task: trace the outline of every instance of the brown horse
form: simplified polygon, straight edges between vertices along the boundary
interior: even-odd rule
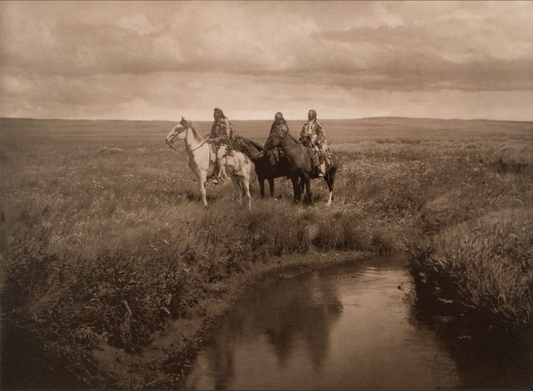
[[[262,146],[258,143],[252,140],[249,140],[242,137],[237,137],[235,141],[240,151],[247,155],[254,164],[260,188],[260,194],[263,199],[265,196],[265,180],[268,180],[270,191],[270,196],[274,198],[274,179],[280,177],[289,177],[289,168],[286,156],[276,157],[272,151],[265,152]]]
[[[312,196],[310,184],[310,179],[314,179],[319,177],[318,170],[313,160],[307,147],[297,140],[287,132],[273,132],[265,142],[264,149],[269,150],[274,147],[281,146],[287,158],[289,169],[289,176],[292,182],[294,191],[294,199],[296,202],[300,201],[302,193],[306,189],[308,199],[312,202]],[[327,205],[331,205],[333,200],[333,193],[335,176],[341,165],[340,157],[332,151],[331,163],[326,165],[326,171],[324,177],[329,189],[329,195]]]

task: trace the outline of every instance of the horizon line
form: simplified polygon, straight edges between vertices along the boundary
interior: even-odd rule
[[[413,117],[391,116],[370,116],[372,117],[340,118],[320,118],[319,120],[347,121],[354,120],[379,119],[404,119],[427,120],[458,121],[491,121],[514,122],[533,122],[533,119],[527,120],[499,119],[475,118],[450,118],[428,117]],[[179,120],[161,119],[128,119],[106,118],[95,119],[85,118],[62,118],[56,117],[52,118],[32,117],[10,117],[0,116],[0,119],[36,120],[65,121],[113,121],[136,122],[179,122]],[[238,118],[234,119],[230,119],[230,121],[271,121],[274,119],[243,119]],[[286,121],[296,121],[300,120],[307,121],[305,118],[301,119],[289,119]],[[214,120],[194,120],[197,122],[211,122]]]

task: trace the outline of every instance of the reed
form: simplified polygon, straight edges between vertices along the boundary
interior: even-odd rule
[[[533,317],[533,236],[530,228],[533,223],[533,210],[529,208],[508,208],[488,213],[481,217],[448,227],[430,239],[413,246],[413,260],[409,266],[416,282],[419,300],[433,307],[436,317],[443,319],[449,317],[464,324],[463,332],[482,334],[490,331],[501,334],[506,333],[515,328],[531,328]]]

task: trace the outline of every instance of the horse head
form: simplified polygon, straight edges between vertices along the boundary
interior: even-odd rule
[[[173,144],[175,138],[181,139],[185,138],[187,133],[186,131],[191,127],[192,127],[192,123],[191,121],[187,121],[186,119],[182,117],[182,119],[179,124],[174,127],[168,134],[166,137],[165,141],[167,145],[169,145]]]
[[[258,143],[251,140],[246,139],[240,136],[239,136],[234,140],[239,150],[245,154],[251,159],[254,159],[263,156],[263,150],[262,146]]]
[[[263,149],[266,151],[270,150],[281,145],[281,140],[282,142],[283,136],[279,134],[277,133],[279,132],[272,132],[269,136],[264,145],[263,144]]]
[[[300,143],[289,133],[288,129],[282,130],[284,129],[278,129],[278,130],[271,132],[263,147],[264,150],[267,151],[272,149],[276,147],[289,147],[294,144]]]

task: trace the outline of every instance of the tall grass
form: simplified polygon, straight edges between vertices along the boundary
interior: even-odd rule
[[[533,224],[533,209],[513,208],[491,212],[481,217],[446,228],[430,239],[413,247],[413,261],[410,265],[417,286],[419,300],[431,303],[440,317],[453,316],[467,324],[470,332],[482,333],[491,330],[505,332],[516,327],[531,327],[533,316],[533,234],[530,228]]]
[[[468,319],[483,319],[484,324],[504,329],[531,324],[531,233],[533,194],[533,152],[531,124],[523,123],[392,120],[330,121],[328,137],[345,162],[336,182],[335,206],[326,209],[327,187],[322,181],[313,181],[314,205],[292,205],[292,185],[283,179],[275,181],[279,200],[259,200],[257,182],[252,179],[253,212],[241,209],[231,186],[208,186],[209,208],[203,209],[182,145],[177,153],[164,146],[163,139],[173,124],[159,122],[2,120],[1,124],[1,187],[2,303],[3,340],[22,342],[3,344],[3,382],[12,387],[63,388],[108,387],[114,383],[98,370],[92,352],[105,345],[138,353],[151,343],[153,331],[164,329],[170,320],[205,319],[211,308],[208,303],[227,299],[228,285],[240,276],[253,275],[260,265],[276,268],[284,255],[347,250],[387,253],[410,251],[413,255],[411,268],[420,297],[431,299],[448,314]],[[270,125],[259,121],[234,123],[242,135],[263,142]],[[25,375],[33,366],[39,369],[38,381]],[[201,133],[208,132],[208,123],[199,123]],[[455,138],[442,136],[445,127]]]

